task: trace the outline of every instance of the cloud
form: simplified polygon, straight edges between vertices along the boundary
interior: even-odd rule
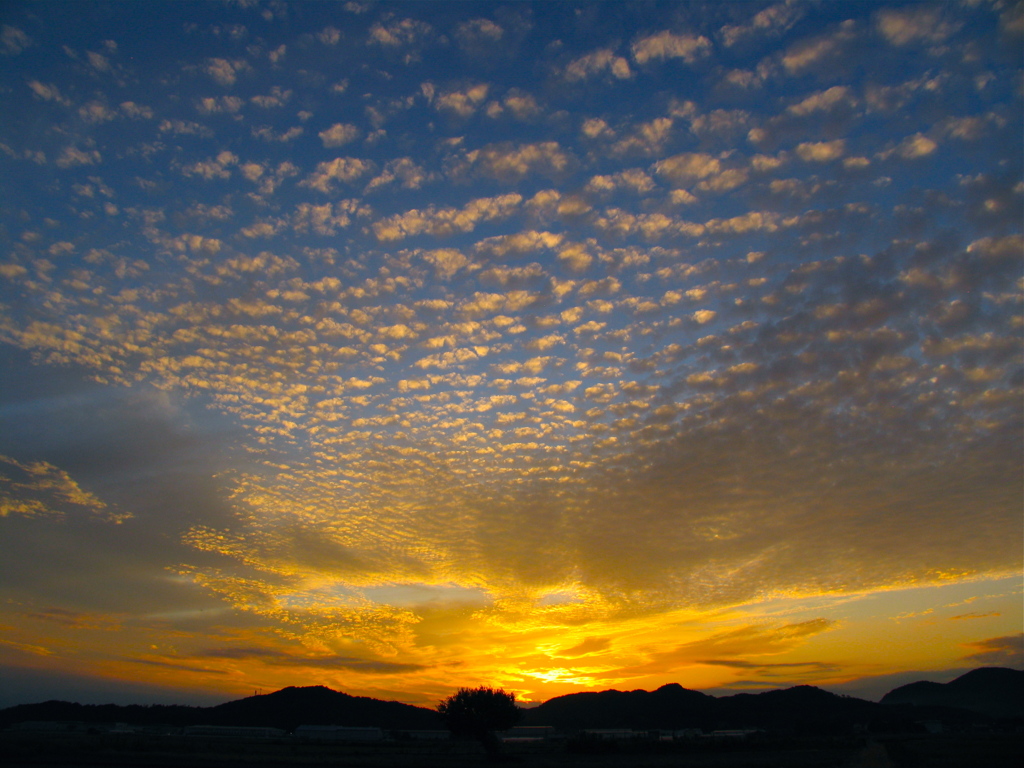
[[[370,28],[369,42],[388,48],[410,47],[421,43],[432,34],[433,30],[430,24],[422,21],[409,18],[405,18],[385,24],[377,23]]]
[[[790,46],[781,57],[781,63],[787,74],[799,76],[812,71],[820,71],[831,63],[839,60],[857,37],[856,25],[851,19],[839,24],[838,29],[833,32],[805,39]]]
[[[65,106],[70,106],[70,100],[66,99],[60,92],[56,85],[47,84],[34,80],[30,80],[27,84],[37,98],[47,101],[54,101]]]
[[[356,140],[360,135],[360,131],[356,126],[349,124],[336,123],[329,128],[318,133],[319,137],[326,148],[338,147]]]
[[[586,191],[596,194],[611,193],[618,189],[626,189],[638,194],[642,194],[654,190],[655,182],[643,171],[639,168],[624,170],[612,175],[601,175],[592,177],[585,187]]]
[[[500,220],[511,216],[522,202],[522,196],[513,193],[490,198],[479,198],[471,201],[461,209],[430,207],[424,210],[415,209],[380,220],[373,224],[373,231],[379,241],[391,241],[426,233],[436,236],[450,235],[457,232],[471,232],[482,221]]]
[[[364,192],[367,193],[398,181],[402,189],[418,189],[425,183],[433,179],[433,174],[428,173],[424,168],[408,157],[389,160],[380,174],[370,181]]]
[[[804,16],[804,10],[799,3],[789,2],[783,2],[768,7],[755,14],[747,24],[727,25],[721,28],[720,33],[723,43],[728,48],[746,41],[750,38],[770,38],[777,37],[789,30],[798,21]]]
[[[112,69],[109,59],[100,53],[89,51],[87,54],[87,58],[91,67],[98,72],[110,72]]]
[[[703,36],[676,35],[666,30],[659,33],[639,39],[632,44],[631,51],[634,59],[638,64],[643,65],[655,59],[664,60],[675,58],[682,58],[686,63],[691,64],[697,60],[710,54],[712,42]]]
[[[241,110],[245,103],[243,99],[233,96],[223,96],[219,97],[203,97],[196,102],[197,110],[204,114],[211,114],[226,113],[231,114],[236,113]]]
[[[718,159],[706,153],[683,153],[656,162],[653,167],[656,174],[679,186],[711,176],[720,172],[721,164]]]
[[[617,669],[600,675],[600,677],[634,677],[657,672],[671,672],[695,663],[737,666],[745,668],[744,664],[750,657],[769,656],[781,653],[801,644],[808,638],[834,628],[835,622],[820,618],[794,624],[769,626],[747,626],[721,632],[702,639],[680,645],[670,650],[653,652],[645,663]],[[753,662],[753,666],[763,669],[771,669],[772,664]]]
[[[250,97],[250,102],[261,108],[266,109],[277,108],[282,107],[290,101],[293,91],[274,86],[268,94],[260,94]]]
[[[78,112],[79,116],[84,122],[93,124],[107,122],[114,119],[118,116],[116,111],[111,109],[104,104],[98,101],[90,101],[79,108]]]
[[[814,4],[744,6],[664,32],[599,4],[584,14],[535,19],[527,7],[416,12],[429,29],[374,5],[335,30],[268,5],[266,24],[164,30],[182,66],[157,78],[147,51],[67,50],[68,66],[30,72],[33,56],[60,57],[60,24],[13,59],[12,107],[25,120],[0,128],[0,152],[29,200],[1,222],[9,236],[0,265],[0,447],[5,505],[0,581],[13,591],[0,623],[17,629],[10,642],[53,651],[46,663],[126,672],[92,617],[118,614],[126,643],[148,650],[131,675],[217,686],[252,676],[282,686],[303,669],[340,688],[358,677],[359,693],[434,696],[462,675],[547,696],[604,684],[661,685],[682,670],[699,685],[810,679],[861,637],[869,599],[915,614],[932,584],[977,594],[983,579],[1019,571],[1021,461],[1019,135],[1007,62],[971,52],[1005,49],[999,9],[941,7],[937,23],[964,23],[944,40],[922,31],[889,46],[880,28],[883,7],[845,6],[840,21]],[[1004,646],[959,647],[974,626],[1009,637],[1009,597],[966,608],[984,619],[939,622],[946,641],[903,663],[933,667]],[[677,70],[689,63],[708,71],[679,94]],[[149,392],[145,418],[124,416],[126,398]],[[910,6],[895,6],[906,28],[929,21]],[[74,488],[106,506],[73,505]],[[415,60],[429,40],[438,59]],[[479,649],[504,648],[499,664]],[[109,526],[110,511],[135,515]]]
[[[908,136],[900,143],[896,149],[896,153],[904,159],[914,159],[932,154],[937,148],[937,143],[923,134],[918,133],[912,136]]]
[[[316,37],[322,44],[332,46],[337,44],[341,38],[341,34],[339,30],[332,26],[327,26],[317,33]]]
[[[335,236],[339,230],[350,226],[355,218],[370,216],[370,209],[362,205],[355,199],[348,199],[333,203],[328,202],[318,205],[300,202],[290,220],[295,231],[303,233],[309,231],[325,236]]]
[[[73,146],[70,146],[63,149],[61,153],[55,161],[57,166],[63,168],[68,168],[81,165],[94,165],[101,162],[102,157],[99,151],[91,149],[83,150]]]
[[[213,158],[191,164],[182,168],[182,173],[186,176],[200,176],[206,180],[221,179],[227,179],[231,177],[231,167],[237,165],[239,160],[238,156],[228,151],[223,151]]]
[[[32,38],[19,28],[4,24],[0,30],[0,53],[7,56],[16,56],[33,44]]]
[[[314,172],[305,179],[299,182],[299,186],[308,187],[327,194],[332,193],[335,182],[350,184],[373,170],[373,165],[370,161],[358,158],[348,157],[339,157],[332,160],[318,163]]]
[[[965,643],[964,647],[973,652],[961,658],[972,664],[981,664],[989,666],[1003,666],[1017,668],[1024,666],[1024,633],[1012,635]]]
[[[515,258],[534,253],[541,249],[553,249],[559,246],[563,240],[563,235],[545,231],[526,230],[513,234],[496,236],[479,240],[475,246],[476,254],[495,259]]]
[[[659,117],[647,123],[643,123],[635,126],[631,133],[613,144],[611,151],[613,155],[622,156],[639,155],[650,156],[663,154],[665,145],[672,137],[673,122],[671,118]]]
[[[583,656],[600,653],[607,650],[611,644],[610,638],[587,638],[578,644],[569,648],[563,649],[559,651],[559,656],[566,658],[577,658]]]
[[[459,117],[466,118],[474,114],[488,95],[489,89],[488,84],[477,84],[461,90],[451,90],[438,94],[432,103],[437,110],[450,113]]]
[[[840,158],[845,154],[846,146],[845,140],[839,139],[833,141],[823,142],[802,142],[795,149],[797,155],[803,160],[809,162],[828,162]]]
[[[277,132],[268,126],[254,126],[251,130],[252,135],[267,142],[274,143],[288,143],[304,135],[304,128],[297,126],[292,127],[282,132]]]
[[[621,80],[628,79],[633,76],[626,59],[616,55],[612,49],[600,49],[575,59],[565,66],[563,77],[569,82],[579,82],[600,74],[609,73],[616,79]]]
[[[243,60],[229,60],[221,58],[212,58],[207,61],[205,71],[214,81],[223,86],[228,87],[233,86],[237,80],[238,73],[248,70],[251,67]]]
[[[790,114],[803,117],[818,112],[828,112],[839,106],[852,106],[856,104],[856,100],[850,89],[845,86],[834,86],[826,90],[811,94],[800,101],[788,107],[786,111]]]
[[[21,463],[9,457],[0,455],[0,517],[15,515],[31,517],[88,513],[101,515],[114,522],[121,522],[131,515],[111,512],[105,503],[91,493],[82,489],[66,472],[46,462]]]
[[[153,110],[144,104],[138,104],[133,101],[122,101],[120,107],[122,113],[133,120],[153,120],[154,116]]]
[[[434,266],[437,279],[448,280],[460,269],[466,266],[470,261],[457,249],[437,249],[425,252],[421,255],[426,261]]]
[[[528,121],[540,116],[542,111],[534,96],[519,89],[511,89],[500,102],[496,100],[488,103],[486,107],[486,114],[492,118],[497,118],[507,113],[512,115],[515,120]]]
[[[195,660],[219,659],[230,660],[253,660],[269,666],[300,667],[315,669],[338,669],[367,674],[390,674],[400,672],[415,672],[425,669],[424,665],[346,656],[297,654],[288,650],[257,647],[229,647],[221,649],[207,649],[196,654]]]
[[[946,20],[940,6],[919,6],[900,9],[883,9],[876,14],[875,22],[878,32],[892,45],[903,46],[915,43],[937,44],[942,43],[958,31],[963,24]]]
[[[476,18],[461,23],[455,28],[454,36],[460,48],[464,51],[473,55],[482,56],[493,50],[493,46],[505,37],[505,31],[503,27],[490,19],[482,18]]]
[[[210,137],[214,135],[212,130],[206,126],[191,121],[177,120],[166,120],[161,121],[157,128],[160,133],[170,133],[176,135],[192,135],[204,137]]]
[[[546,141],[519,145],[508,142],[487,145],[482,148],[466,152],[450,166],[449,174],[457,178],[470,174],[474,174],[507,182],[518,181],[535,174],[551,178],[559,177],[569,170],[575,158],[557,142]]]

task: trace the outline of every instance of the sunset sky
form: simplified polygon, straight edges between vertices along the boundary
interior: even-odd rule
[[[655,688],[669,682],[721,694],[807,683],[871,698],[912,679],[947,680],[978,665],[1024,666],[1022,639],[1024,80],[1024,6],[999,0],[927,3],[815,2],[3,2],[0,20],[0,706],[43,700],[210,703],[299,684],[430,706],[462,685],[500,685],[527,702],[584,690]]]

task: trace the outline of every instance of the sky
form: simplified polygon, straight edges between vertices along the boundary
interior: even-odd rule
[[[40,700],[211,703],[300,684],[429,706],[461,686],[500,685],[526,704],[577,691],[651,689],[670,682],[719,694],[810,684],[871,699],[914,679],[948,680],[975,666],[1022,666],[1022,500],[1024,496],[1024,175],[1024,7],[1007,2],[265,2],[6,2],[0,5],[0,707]]]

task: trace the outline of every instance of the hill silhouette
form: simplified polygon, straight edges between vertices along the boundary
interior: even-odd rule
[[[855,724],[865,724],[876,720],[879,714],[878,705],[865,700],[837,695],[813,686],[803,685],[794,687],[755,694],[743,693],[717,699],[722,727],[755,727],[820,732],[848,729]]]
[[[207,710],[207,724],[269,726],[292,730],[300,724],[322,725],[372,726],[390,729],[436,729],[443,728],[439,715],[435,711],[398,702],[380,700],[367,697],[356,697],[321,686],[306,687],[288,687],[267,695],[253,696],[219,705]]]
[[[267,695],[253,696],[211,707],[197,707],[156,705],[150,706],[86,705],[57,701],[15,706],[0,711],[0,727],[28,720],[56,721],[69,720],[89,723],[120,722],[141,725],[163,724],[177,726],[202,725],[268,726],[291,730],[302,724],[322,725],[373,726],[385,729],[443,729],[438,713],[432,710],[398,702],[353,696],[321,686],[305,687],[288,687]]]
[[[560,729],[573,730],[585,728],[672,729],[699,728],[705,731],[732,728],[761,728],[822,731],[848,728],[854,724],[871,722],[878,714],[878,705],[872,702],[836,695],[809,685],[755,694],[744,693],[723,697],[715,697],[671,683],[652,692],[641,690],[625,692],[614,690],[592,693],[571,694],[550,700],[524,713],[524,724],[550,725]]]
[[[1006,668],[991,667],[975,669],[945,684],[926,681],[915,682],[893,689],[880,700],[883,705],[911,705],[917,707],[952,707],[1000,718],[1024,717],[1024,671]]]
[[[76,721],[86,723],[106,723],[121,722],[139,725],[162,725],[183,726],[203,723],[205,708],[181,705],[86,705],[65,701],[49,700],[44,702],[19,705],[0,710],[0,728],[24,721]]]
[[[684,688],[678,684],[668,684],[652,692],[637,690],[626,692],[614,690],[570,694],[552,699],[524,712],[523,725],[549,725],[564,730],[574,730],[586,728],[646,728],[669,729],[687,727],[698,727],[711,722],[707,716],[717,701],[712,696]]]
[[[760,728],[778,731],[824,733],[845,731],[857,724],[885,730],[905,730],[907,726],[923,719],[937,719],[956,728],[994,718],[1024,718],[1024,671],[981,667],[945,685],[920,681],[892,690],[878,703],[841,696],[810,686],[716,697],[672,683],[655,690],[585,692],[556,697],[523,713],[522,725],[549,725],[563,731],[606,728],[645,730]],[[69,721],[181,726],[198,725],[268,726],[291,730],[302,724],[320,725],[373,726],[388,730],[440,729],[444,727],[437,711],[398,702],[353,696],[321,686],[288,687],[270,694],[244,698],[211,707],[164,705],[85,705],[55,700],[0,709],[0,728],[22,721]]]

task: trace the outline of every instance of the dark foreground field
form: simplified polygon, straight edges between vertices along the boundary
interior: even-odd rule
[[[1024,763],[1024,737],[1020,734],[983,734],[967,736],[957,735],[886,737],[875,741],[864,738],[781,740],[762,744],[622,743],[546,742],[507,744],[501,764],[524,768],[737,768],[886,768],[1017,768]],[[289,739],[265,740],[214,739],[174,736],[158,737],[114,734],[40,735],[0,732],[0,753],[7,768],[56,768],[94,766],[212,768],[331,766],[350,768],[469,768],[496,765],[486,759],[478,745],[471,742],[405,743],[389,742],[344,745],[300,743]]]

